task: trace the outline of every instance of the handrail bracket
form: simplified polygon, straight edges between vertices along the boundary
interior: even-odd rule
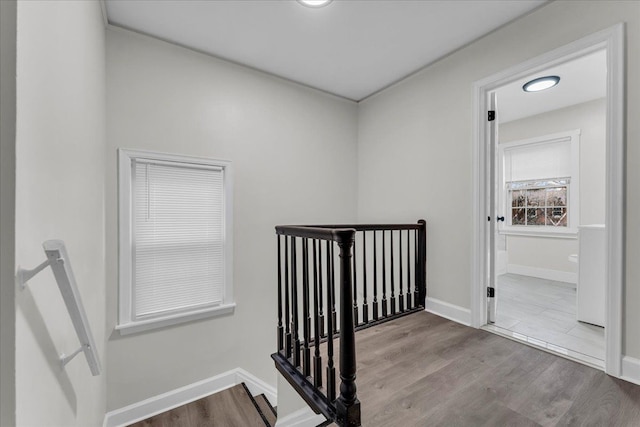
[[[47,267],[52,264],[52,259],[47,259],[35,268],[30,270],[21,268],[19,266],[16,276],[16,283],[21,286],[23,290],[26,286],[28,281],[36,275]]]

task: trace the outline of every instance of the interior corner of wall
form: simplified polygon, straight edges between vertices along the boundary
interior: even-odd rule
[[[291,415],[308,407],[304,401],[282,375],[278,373],[277,387],[278,405],[278,418],[281,419]]]

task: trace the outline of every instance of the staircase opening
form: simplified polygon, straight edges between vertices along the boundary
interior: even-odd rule
[[[219,426],[275,427],[277,416],[276,410],[270,403],[263,393],[254,397],[245,384],[241,383],[211,395],[148,418],[130,425],[129,427],[161,427],[168,426],[193,427],[206,425]]]

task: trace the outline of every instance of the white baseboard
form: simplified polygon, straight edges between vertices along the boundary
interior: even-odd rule
[[[509,273],[516,274],[550,280],[577,284],[577,273],[561,271],[527,266],[512,264],[507,264],[507,271]]]
[[[428,297],[426,299],[426,305],[425,309],[426,311],[467,326],[471,326],[471,313],[470,309],[465,308],[443,301],[434,298]]]
[[[105,416],[103,427],[116,427],[125,426],[199,399],[244,382],[251,393],[255,395],[264,394],[274,407],[277,403],[277,390],[241,368],[237,368],[213,377],[184,386],[179,388],[109,412]]]
[[[640,385],[640,360],[629,356],[624,356],[622,360],[622,372],[621,379]]]
[[[316,414],[309,407],[305,407],[281,419],[277,419],[276,426],[274,427],[315,427],[327,420],[320,414]]]

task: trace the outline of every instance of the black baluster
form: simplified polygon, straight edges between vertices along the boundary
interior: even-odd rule
[[[406,246],[407,254],[407,264],[406,268],[407,272],[407,279],[406,284],[407,288],[406,295],[406,306],[409,310],[412,306],[412,296],[410,291],[411,281],[411,264],[410,257],[411,259],[410,245],[410,238],[411,230],[407,230]]]
[[[325,327],[324,304],[323,284],[322,277],[322,245],[321,241],[318,241],[318,255],[319,264],[318,273],[319,295],[319,312],[320,332],[320,336],[323,337],[325,336]]]
[[[399,276],[398,274],[399,282],[399,293],[398,297],[399,303],[399,310],[402,314],[404,311],[404,305],[403,282],[403,258],[402,254],[403,250],[402,241],[402,230],[399,230],[398,233],[399,239],[399,243],[398,245],[399,249],[398,254],[399,252],[398,266],[399,264]]]
[[[394,315],[396,314],[396,308],[395,285],[395,272],[394,266],[395,262],[394,257],[394,234],[393,230],[390,230],[390,256],[391,264],[390,269],[391,277],[390,275],[391,285],[391,300],[390,298],[391,306],[391,314]]]
[[[354,325],[357,326],[358,324],[358,316],[357,295],[357,275],[356,270],[357,272],[356,257],[356,244],[354,239],[352,260],[353,268],[353,313]]]
[[[334,329],[333,320],[333,316],[329,313],[327,313],[327,371],[326,375],[327,381],[327,397],[330,402],[334,401],[336,396],[335,377],[335,369],[333,357],[333,333]],[[326,244],[327,272],[327,281],[326,294],[328,308],[334,305],[333,298],[333,294],[331,291],[331,265],[330,258],[331,254],[330,249],[331,242],[327,241]]]
[[[291,302],[290,299],[290,283],[289,248],[289,237],[285,235],[285,325],[286,329],[285,334],[285,355],[287,359],[291,358],[292,354],[292,339],[290,325],[291,324],[290,309]]]
[[[277,289],[278,295],[278,314],[277,337],[277,347],[278,351],[282,351],[284,348],[284,333],[282,321],[282,276],[281,272],[282,268],[281,263],[281,236],[277,234],[277,257],[278,267],[277,272],[278,276],[278,285]]]
[[[368,323],[368,312],[367,289],[367,277],[366,254],[366,231],[363,230],[362,234],[363,238],[363,257],[362,255],[363,263],[363,310],[362,308],[363,323]]]
[[[309,310],[309,272],[308,259],[309,255],[308,250],[308,239],[304,238],[303,243],[303,308],[303,373],[306,376],[310,376],[311,371],[310,362],[310,350],[309,345],[311,320]]]
[[[298,297],[297,288],[298,284],[297,279],[297,262],[296,237],[292,238],[291,248],[292,260],[291,259],[292,269],[292,332],[294,349],[293,354],[293,365],[300,368],[300,359],[301,343],[299,337],[298,301]]]
[[[379,311],[378,309],[377,288],[378,290],[377,283],[377,255],[378,257],[377,248],[377,239],[376,232],[374,229],[373,234],[373,272],[374,286],[373,290],[374,294],[373,299],[373,319],[377,321],[379,317],[378,315]]]
[[[332,296],[331,309],[331,314],[333,325],[333,331],[335,335],[338,332],[337,315],[335,304],[336,300],[335,291],[335,266],[334,249],[334,245],[331,241],[330,250],[330,255],[331,263],[330,261],[331,271],[331,292]]]
[[[382,307],[382,316],[387,318],[388,313],[388,309],[386,292],[387,288],[386,281],[386,247],[385,234],[385,230],[382,230],[382,288],[383,292]]]
[[[320,344],[321,334],[319,310],[319,306],[320,302],[318,273],[319,273],[318,267],[317,240],[313,240],[313,266],[314,288],[314,356],[313,360],[314,370],[314,386],[318,388],[322,387],[322,361],[320,353]]]

